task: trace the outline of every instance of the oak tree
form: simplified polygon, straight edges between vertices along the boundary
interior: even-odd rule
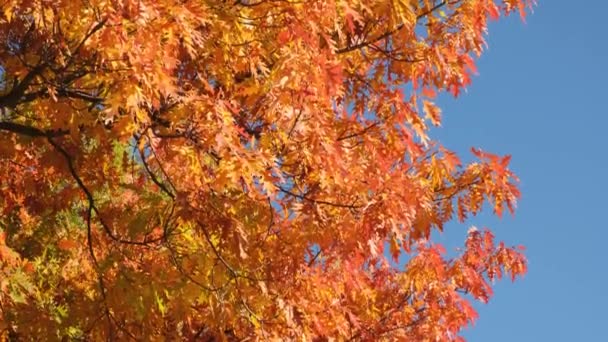
[[[509,158],[474,149],[475,163],[462,163],[456,154],[429,137],[429,126],[441,124],[441,112],[433,100],[440,91],[458,95],[471,81],[476,59],[482,51],[488,20],[517,11],[524,17],[530,0],[2,0],[0,12],[0,331],[8,339],[159,340],[393,340],[416,341],[459,340],[459,332],[477,318],[470,301],[490,299],[492,282],[505,274],[514,278],[526,272],[526,261],[519,248],[495,242],[490,230],[469,229],[463,248],[450,254],[430,238],[452,220],[463,221],[487,207],[498,215],[513,209],[519,195],[516,176],[508,169]]]

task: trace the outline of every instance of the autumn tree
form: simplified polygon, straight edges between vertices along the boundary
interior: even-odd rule
[[[525,272],[526,262],[519,249],[494,242],[491,231],[470,229],[462,250],[447,253],[429,237],[451,220],[463,221],[486,206],[498,215],[513,210],[518,194],[515,175],[508,169],[509,159],[473,149],[477,162],[462,164],[453,152],[429,138],[428,127],[441,123],[440,110],[433,102],[438,92],[456,95],[471,82],[476,57],[482,52],[488,19],[515,12],[525,15],[530,0],[235,0],[1,0],[0,9],[0,326],[4,338],[23,340],[43,339],[126,340],[393,340],[416,341],[458,340],[459,332],[477,318],[470,301],[490,299],[492,281],[506,274],[513,278]]]

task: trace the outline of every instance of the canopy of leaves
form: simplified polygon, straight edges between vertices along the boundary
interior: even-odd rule
[[[458,333],[477,317],[469,301],[490,299],[492,281],[506,273],[513,278],[524,273],[527,265],[519,249],[494,242],[490,231],[470,229],[463,249],[451,257],[428,238],[452,219],[463,221],[489,204],[496,214],[513,209],[518,195],[517,180],[508,167],[509,159],[473,149],[478,162],[463,165],[455,154],[428,137],[428,126],[441,124],[440,109],[432,102],[437,92],[447,91],[457,96],[475,71],[474,59],[482,52],[487,20],[516,11],[525,16],[527,0],[121,0],[5,0],[0,2],[0,324],[1,336],[24,339],[151,340],[401,340],[414,341],[459,340]]]

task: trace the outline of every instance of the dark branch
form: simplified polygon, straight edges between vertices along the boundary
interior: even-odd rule
[[[340,49],[335,52],[338,54],[342,54],[350,52],[376,43],[382,40],[387,38],[396,33],[405,27],[405,24],[399,24],[398,26],[391,30],[385,32],[377,36],[365,41]],[[445,5],[449,3],[449,1],[445,0],[439,3],[428,10],[424,12],[417,15],[417,20],[418,20],[426,16],[439,9]],[[455,1],[454,3],[459,1]]]
[[[102,217],[99,210],[95,204],[95,201],[92,193],[77,173],[73,160],[69,153],[60,145],[50,137],[46,138],[52,146],[63,156],[67,163],[68,168],[72,177],[76,182],[78,186],[86,196],[91,211],[95,213],[101,225],[106,233],[113,241],[125,244],[143,246],[147,246],[151,243],[157,242],[162,240],[166,237],[162,236],[163,237],[148,240],[140,241],[129,240],[123,239],[113,233],[109,226],[105,222]]]
[[[138,149],[141,160],[144,167],[144,168],[152,181],[166,194],[170,197],[170,198],[175,199],[175,195],[168,189],[166,185],[161,182],[152,171],[149,166],[146,160],[146,158],[142,149]]]
[[[280,191],[293,197],[313,203],[341,208],[354,209],[362,208],[364,206],[353,204],[348,204],[336,203],[323,200],[315,199],[308,197],[304,195],[294,193],[282,187],[275,184],[275,185]]]
[[[16,123],[10,122],[0,122],[0,130],[2,130],[14,133],[28,136],[33,137],[46,137],[50,138],[57,137],[69,134],[69,130],[63,130],[65,129],[43,131],[43,130],[33,127]]]
[[[12,109],[20,102],[30,84],[45,68],[45,64],[40,64],[34,68],[20,81],[16,81],[13,86],[10,92],[0,97],[0,107]]]

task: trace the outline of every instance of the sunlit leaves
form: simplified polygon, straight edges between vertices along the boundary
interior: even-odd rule
[[[517,179],[508,167],[510,159],[473,149],[474,163],[463,163],[456,154],[433,140],[428,127],[441,125],[442,110],[434,102],[441,91],[459,95],[477,72],[474,59],[484,48],[487,19],[525,9],[531,2],[521,0],[421,1],[391,0],[363,1],[147,1],[55,1],[32,5],[32,1],[10,0],[1,5],[0,18],[0,220],[0,325],[8,335],[26,339],[49,335],[60,339],[229,340],[233,339],[450,340],[477,317],[469,301],[490,299],[492,281],[506,274],[514,278],[526,272],[521,250],[495,243],[489,231],[470,231],[463,250],[454,254],[431,242],[433,230],[443,230],[450,220],[462,221],[488,207],[497,214],[514,210],[518,196]]]

